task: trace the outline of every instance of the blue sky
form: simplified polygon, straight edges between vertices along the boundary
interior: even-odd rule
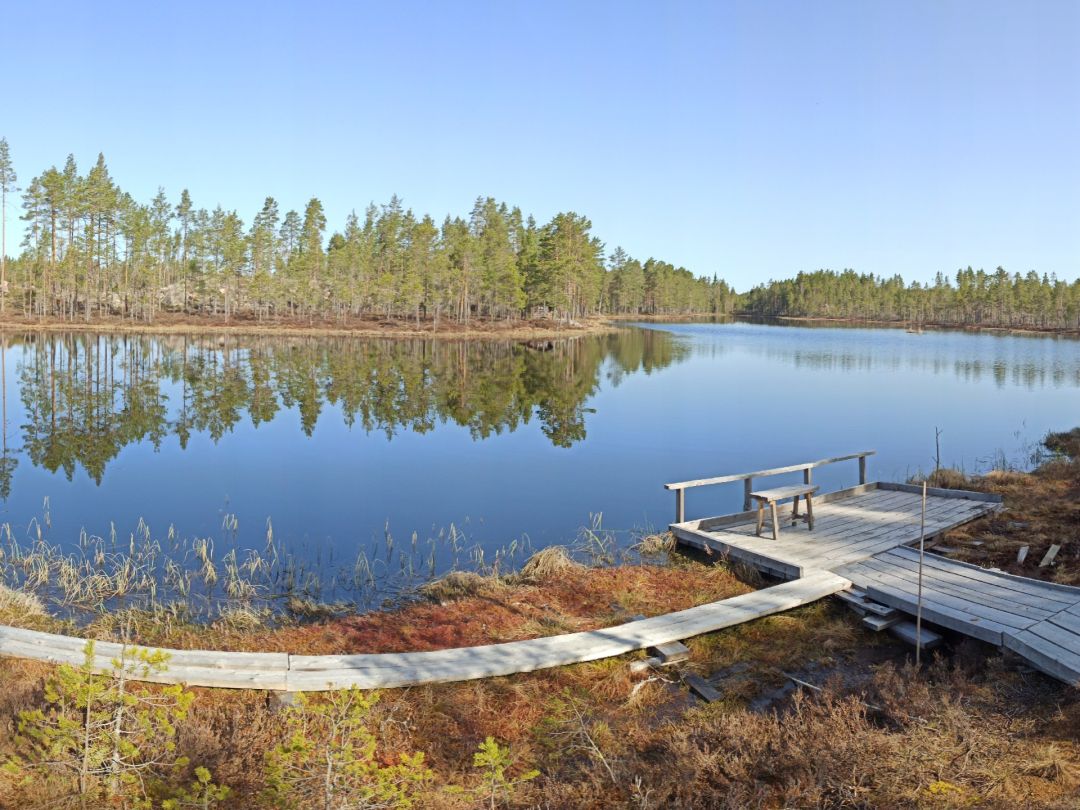
[[[173,200],[188,186],[198,206],[236,208],[248,222],[267,194],[298,211],[312,194],[323,199],[333,228],[352,209],[399,194],[417,212],[466,214],[477,195],[495,195],[544,220],[562,209],[586,213],[609,248],[621,245],[636,257],[658,256],[702,274],[718,273],[742,289],[761,281],[827,266],[923,279],[967,265],[1080,276],[1080,4],[1067,2],[632,2],[518,3],[486,3],[8,3],[2,13],[0,131],[10,142],[21,184],[73,151],[83,169],[103,150],[117,183],[145,201],[162,185]]]

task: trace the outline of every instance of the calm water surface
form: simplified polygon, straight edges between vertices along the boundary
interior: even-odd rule
[[[979,471],[1001,457],[1024,464],[1039,436],[1080,423],[1080,342],[1064,338],[733,324],[643,325],[614,335],[559,342],[552,351],[537,351],[518,344],[347,339],[150,337],[83,335],[8,337],[3,356],[5,439],[0,466],[1,517],[21,540],[42,534],[53,544],[76,547],[81,533],[124,541],[141,519],[156,538],[214,536],[219,546],[260,547],[270,520],[275,540],[316,566],[348,565],[363,550],[385,545],[388,528],[397,544],[430,544],[429,567],[441,570],[454,563],[444,541],[451,528],[488,552],[526,537],[533,547],[569,541],[600,512],[608,529],[663,527],[673,514],[673,498],[662,483],[785,464],[872,448],[871,477],[900,480],[932,464],[935,426],[942,430],[942,461]],[[741,501],[741,486],[691,492],[687,506],[690,517],[733,510]],[[854,462],[822,471],[818,478],[828,489],[855,482]]]

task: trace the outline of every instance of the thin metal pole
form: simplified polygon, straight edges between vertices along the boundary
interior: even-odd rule
[[[916,666],[919,667],[921,662],[921,632],[923,577],[923,570],[925,543],[925,525],[927,494],[927,483],[924,479],[922,487],[919,553],[917,606],[916,619]]]

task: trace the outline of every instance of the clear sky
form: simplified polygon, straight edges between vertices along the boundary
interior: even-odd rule
[[[1080,276],[1080,2],[885,2],[511,2],[329,3],[309,2],[49,3],[5,3],[0,15],[0,133],[9,140],[21,184],[73,151],[84,170],[102,150],[118,184],[146,202],[161,185],[174,200],[188,186],[198,206],[236,208],[248,223],[267,194],[298,211],[312,194],[324,200],[332,228],[350,211],[399,193],[416,212],[467,214],[476,195],[493,195],[545,220],[562,209],[585,213],[609,248],[620,245],[637,258],[656,256],[703,274],[719,273],[739,287],[824,266],[924,279],[968,265]]]

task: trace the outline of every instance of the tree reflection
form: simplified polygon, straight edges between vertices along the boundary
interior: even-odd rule
[[[21,452],[36,466],[71,477],[80,466],[99,484],[109,463],[128,445],[147,442],[157,449],[171,435],[185,448],[193,435],[204,434],[217,443],[246,418],[256,427],[284,417],[283,409],[298,414],[300,430],[310,437],[328,406],[340,414],[348,426],[393,437],[402,430],[425,434],[444,422],[464,426],[477,441],[539,420],[540,431],[556,446],[568,447],[586,437],[586,402],[597,390],[602,374],[615,385],[627,374],[663,367],[684,357],[685,349],[663,332],[631,329],[612,335],[556,341],[549,350],[536,350],[521,343],[343,338],[150,336],[66,334],[24,336],[13,341],[21,351],[17,380],[24,411]],[[5,411],[0,477],[0,496],[7,498],[17,458],[9,456]],[[0,379],[6,391],[6,353]]]

